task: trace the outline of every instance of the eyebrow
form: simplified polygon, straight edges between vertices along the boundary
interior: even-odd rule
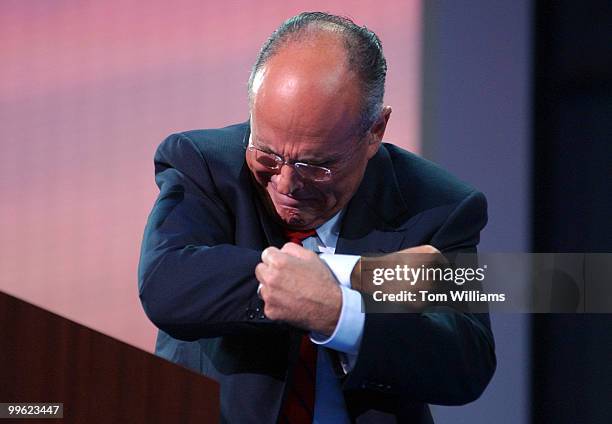
[[[321,165],[330,163],[338,161],[342,157],[337,155],[332,157],[321,159],[314,158],[308,159],[299,159],[293,162],[299,162],[316,165]],[[271,153],[276,155],[280,157],[284,157],[269,147],[261,144],[261,140],[257,140],[257,145],[254,144],[255,147],[267,153]],[[252,137],[251,142],[253,143]]]

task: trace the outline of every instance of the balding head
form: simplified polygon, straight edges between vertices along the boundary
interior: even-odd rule
[[[315,44],[319,44],[319,48],[324,49],[332,44],[339,60],[358,78],[360,105],[360,128],[365,132],[376,120],[380,114],[382,106],[386,73],[386,61],[383,54],[380,41],[376,35],[365,27],[360,27],[349,19],[321,12],[304,12],[289,19],[280,26],[263,45],[251,72],[249,80],[249,98],[251,106],[259,83],[264,76],[265,65],[280,52],[311,47]],[[324,38],[331,43],[327,46],[321,42]]]
[[[349,68],[345,50],[342,41],[337,34],[320,33],[312,38],[288,43],[263,65],[258,72],[252,86],[251,112],[259,118],[265,120],[274,126],[286,126],[290,120],[295,130],[306,129],[317,132],[316,137],[325,137],[333,135],[338,138],[345,138],[358,131],[361,114],[361,86],[358,76]]]

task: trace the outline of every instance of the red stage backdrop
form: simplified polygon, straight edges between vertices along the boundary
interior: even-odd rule
[[[421,1],[392,1],[158,1],[145,2],[35,1],[3,1],[0,5],[0,48],[2,59],[0,70],[0,187],[2,195],[0,211],[0,289],[144,349],[153,350],[155,330],[142,311],[137,294],[136,268],[144,224],[157,192],[153,177],[152,159],[155,148],[168,133],[187,129],[216,127],[247,120],[246,84],[250,68],[263,41],[281,21],[304,10],[322,10],[348,16],[378,33],[383,42],[389,66],[386,102],[395,108],[386,139],[417,152],[419,140]]]

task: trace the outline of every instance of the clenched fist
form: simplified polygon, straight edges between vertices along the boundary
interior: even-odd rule
[[[293,243],[286,243],[280,250],[275,247],[269,247],[262,252],[262,262],[255,267],[255,275],[260,283],[259,294],[265,303],[264,312],[269,319],[283,321],[300,328],[329,336],[333,333],[338,321],[342,304],[342,293],[337,281],[327,265],[313,252]]]

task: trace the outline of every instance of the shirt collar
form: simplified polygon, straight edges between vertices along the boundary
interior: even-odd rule
[[[317,235],[323,244],[327,247],[331,247],[335,248],[339,235],[340,227],[342,220],[344,209],[336,214],[331,218],[316,229]]]

